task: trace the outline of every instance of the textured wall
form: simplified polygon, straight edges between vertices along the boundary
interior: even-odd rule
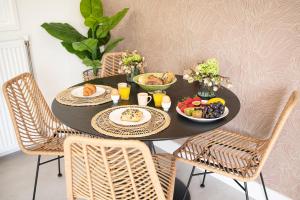
[[[233,91],[239,96],[243,107],[237,118],[226,127],[245,133],[265,137],[269,134],[275,119],[291,89],[299,89],[300,77],[300,0],[213,0],[209,1],[205,0],[131,0],[113,1],[105,0],[105,6],[108,15],[124,7],[130,7],[129,14],[118,28],[114,31],[114,35],[124,36],[126,39],[118,49],[138,49],[145,55],[148,65],[148,71],[172,70],[177,73],[181,73],[185,67],[209,57],[217,57],[220,61],[223,74],[231,77],[234,85]],[[298,106],[292,115],[263,170],[268,187],[285,194],[290,197],[297,199],[297,194],[300,190],[300,152],[299,148],[300,136],[300,107]]]

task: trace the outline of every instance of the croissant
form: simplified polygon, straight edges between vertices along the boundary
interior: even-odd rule
[[[163,79],[163,83],[166,84],[170,83],[174,80],[175,76],[172,72],[168,72],[164,74],[162,78]]]
[[[148,77],[146,81],[146,84],[149,85],[162,85],[163,83],[163,81],[159,78],[153,75],[152,75],[148,76]]]
[[[89,96],[93,95],[96,91],[96,86],[92,84],[85,84],[83,88],[83,96]]]

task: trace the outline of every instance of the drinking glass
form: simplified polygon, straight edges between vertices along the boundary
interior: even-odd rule
[[[121,100],[129,100],[131,86],[129,84],[125,83],[119,83],[118,86],[118,91],[120,95]]]
[[[155,91],[153,94],[153,96],[155,107],[161,107],[162,105],[162,99],[165,94],[165,92],[163,91]]]

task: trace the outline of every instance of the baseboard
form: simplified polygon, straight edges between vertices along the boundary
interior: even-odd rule
[[[18,146],[14,146],[8,149],[2,150],[0,152],[0,157],[10,154],[16,152],[20,150]]]
[[[256,200],[265,200],[265,198],[263,190],[262,185],[258,183],[253,181],[248,183],[248,189],[250,197]],[[182,145],[174,141],[160,141],[158,142],[154,142],[154,145],[163,150],[169,153],[173,153],[175,150],[181,146]],[[243,192],[242,190],[233,180],[223,176],[216,174],[210,174],[210,175],[219,180],[236,189]],[[291,200],[291,198],[287,197],[286,196],[275,191],[269,188],[266,188],[268,193],[269,199],[276,200]]]

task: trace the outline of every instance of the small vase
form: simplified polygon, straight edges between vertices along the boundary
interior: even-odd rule
[[[213,87],[206,86],[202,83],[200,81],[200,84],[198,92],[198,96],[202,97],[201,98],[201,99],[206,100],[207,100],[216,96],[215,91],[213,91]]]
[[[126,74],[126,78],[128,82],[133,82],[133,78],[138,75],[140,74],[140,70],[136,67],[132,69],[131,72],[132,73]]]

